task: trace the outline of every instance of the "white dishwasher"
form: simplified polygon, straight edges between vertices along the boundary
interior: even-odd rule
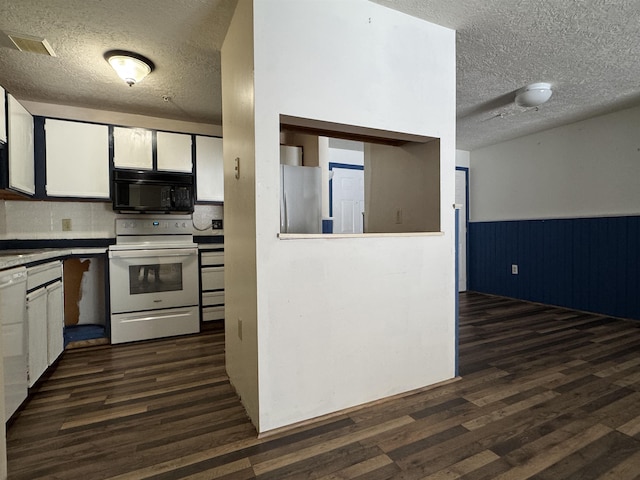
[[[28,391],[27,368],[27,339],[25,333],[27,272],[25,267],[19,267],[8,270],[0,271],[0,315],[2,323],[2,336],[5,410],[4,415],[5,423],[27,397]]]

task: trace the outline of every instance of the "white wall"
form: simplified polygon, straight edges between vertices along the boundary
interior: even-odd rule
[[[243,389],[259,398],[259,418],[250,414],[261,432],[451,378],[454,374],[454,202],[455,96],[455,32],[362,0],[343,2],[274,0],[254,3],[255,107],[255,200],[256,216],[258,393]],[[441,192],[442,236],[279,239],[279,114],[441,138],[442,163]],[[226,345],[231,359],[241,356],[243,342],[256,340],[252,338]],[[242,146],[227,148],[227,124],[225,119],[225,158],[237,155]],[[235,386],[241,374],[235,367],[228,372]],[[227,325],[233,325],[236,319],[227,315]],[[223,82],[227,75],[223,62]],[[226,334],[235,336],[233,327]],[[238,9],[246,8],[241,0]]]
[[[470,187],[470,221],[477,221],[578,217],[640,214],[638,195],[640,172],[639,150],[640,126],[640,107],[637,107],[571,124],[484,148],[471,152]]]
[[[455,155],[455,165],[458,167],[464,167],[469,168],[470,166],[470,152],[468,151],[460,150],[456,150]]]
[[[427,143],[409,143],[398,147],[376,144],[365,144],[365,232],[440,232],[440,142],[436,140]]]
[[[344,164],[364,166],[364,143],[362,142],[330,138],[328,139],[329,153],[329,161],[332,163],[340,163]]]

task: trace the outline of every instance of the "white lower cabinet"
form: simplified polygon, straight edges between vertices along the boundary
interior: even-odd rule
[[[222,320],[225,317],[224,294],[224,249],[221,247],[214,250],[201,252],[201,277],[202,299],[202,321]]]
[[[29,387],[33,386],[46,370],[48,366],[52,365],[62,353],[64,348],[64,306],[62,272],[62,265],[60,260],[27,268],[27,308],[28,330],[28,371]]]
[[[27,353],[28,343],[26,337],[26,310],[25,306],[27,279],[25,267],[18,267],[0,272],[0,321],[2,329],[2,343],[0,347],[0,383],[3,387],[0,391],[4,396],[4,412],[0,412],[4,416],[3,420],[7,421],[15,412],[27,397],[28,392],[27,369]]]
[[[47,355],[48,365],[52,365],[62,353],[64,349],[64,307],[63,284],[61,280],[52,284],[47,287]]]
[[[33,387],[35,383],[46,370],[48,366],[47,331],[47,289],[43,287],[32,292],[27,295],[28,335],[28,382],[29,388]]]

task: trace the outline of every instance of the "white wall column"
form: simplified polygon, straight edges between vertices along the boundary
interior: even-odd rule
[[[223,79],[225,154],[225,229],[227,312],[227,350],[229,375],[241,396],[256,427],[262,432],[448,379],[454,376],[455,334],[454,309],[454,209],[455,133],[455,32],[364,0],[346,2],[269,0],[264,1],[241,0],[223,48]],[[279,147],[281,115],[436,138],[440,139],[440,233],[343,238],[279,238]],[[246,173],[240,166],[240,180],[233,179],[234,158],[249,159]],[[253,72],[248,50],[249,30],[253,30]],[[237,320],[243,321],[241,340]],[[232,220],[234,211],[243,219]]]

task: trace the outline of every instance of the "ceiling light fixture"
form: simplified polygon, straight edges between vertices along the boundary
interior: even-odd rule
[[[152,72],[155,67],[152,61],[141,55],[132,52],[120,50],[112,50],[105,53],[104,57],[117,73],[119,77],[123,79],[130,87],[143,80],[148,74]]]
[[[550,83],[533,83],[521,89],[516,92],[515,103],[522,107],[536,107],[548,101],[553,94]]]

